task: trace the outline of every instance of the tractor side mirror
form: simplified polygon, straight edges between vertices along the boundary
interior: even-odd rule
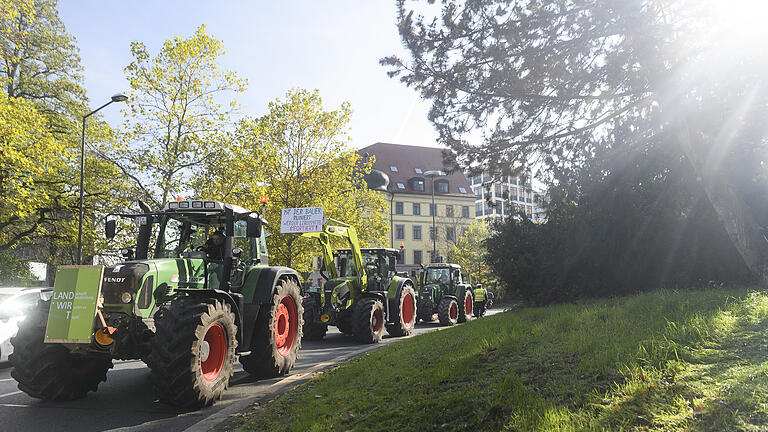
[[[262,222],[260,217],[250,217],[250,216],[246,218],[247,227],[246,228],[246,236],[250,238],[257,238],[261,236],[262,228]]]
[[[243,252],[243,251],[241,248],[237,247],[232,249],[232,256],[239,259]]]
[[[110,240],[114,238],[116,234],[116,220],[107,220],[105,224],[105,234],[106,238]]]

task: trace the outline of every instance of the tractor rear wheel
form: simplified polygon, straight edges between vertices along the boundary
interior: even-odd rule
[[[459,313],[458,320],[459,323],[463,323],[471,320],[473,312],[473,298],[471,293],[468,289],[464,291],[462,312],[464,313]]]
[[[387,332],[393,336],[407,336],[413,331],[416,321],[416,302],[415,291],[411,285],[404,285],[397,298],[390,302],[390,311],[392,312],[395,322],[386,325]]]
[[[228,385],[233,372],[237,342],[235,337],[237,330],[234,316],[229,305],[219,300],[190,297],[183,297],[171,302],[169,306],[156,314],[155,318],[156,332],[152,342],[152,351],[148,359],[148,364],[151,369],[151,379],[160,401],[183,408],[198,408],[208,406],[221,398]]]
[[[314,298],[310,297],[305,297],[302,302],[304,311],[303,312],[303,340],[309,340],[314,341],[323,339],[326,334],[328,326],[325,324],[317,322],[317,315],[320,309],[320,306]]]
[[[438,306],[438,316],[440,324],[443,325],[454,326],[458,321],[458,317],[459,313],[458,309],[458,305],[455,299],[448,297],[443,297]]]
[[[99,383],[106,380],[106,373],[113,365],[110,357],[93,355],[81,356],[72,355],[64,345],[43,343],[48,312],[48,307],[33,310],[20,325],[17,335],[10,340],[15,348],[9,359],[13,367],[11,375],[18,383],[18,388],[33,397],[46,400],[63,401],[84,398],[89,391],[96,391]]]
[[[376,343],[380,342],[383,336],[385,321],[383,304],[380,300],[372,298],[362,298],[355,305],[353,322],[354,334],[358,341],[364,343]]]
[[[292,369],[296,361],[301,344],[303,321],[303,314],[302,299],[297,283],[289,279],[282,279],[277,284],[275,293],[271,304],[262,305],[259,311],[252,341],[251,354],[240,357],[240,361],[245,371],[252,375],[263,378],[269,378],[284,375]]]

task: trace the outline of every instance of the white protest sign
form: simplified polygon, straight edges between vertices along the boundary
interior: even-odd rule
[[[281,227],[281,233],[294,233],[317,232],[322,231],[323,219],[323,207],[307,207],[305,208],[290,208],[282,210]]]

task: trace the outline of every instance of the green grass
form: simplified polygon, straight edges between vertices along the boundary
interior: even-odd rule
[[[768,319],[768,294],[739,288],[690,292],[663,291],[614,300],[519,310],[491,316],[452,328],[415,337],[376,351],[329,371],[250,415],[242,431],[280,430],[441,431],[487,430],[535,431],[673,431],[768,430]]]

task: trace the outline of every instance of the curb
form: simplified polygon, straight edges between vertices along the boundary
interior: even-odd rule
[[[226,421],[233,415],[247,410],[249,406],[259,401],[271,399],[285,392],[286,390],[294,388],[308,381],[317,374],[347,361],[351,359],[389,344],[376,344],[364,348],[359,351],[347,354],[332,361],[322,362],[313,366],[306,371],[295,375],[291,375],[269,386],[265,393],[254,396],[238,401],[206,418],[184,430],[184,432],[208,432],[213,430],[220,424]]]

